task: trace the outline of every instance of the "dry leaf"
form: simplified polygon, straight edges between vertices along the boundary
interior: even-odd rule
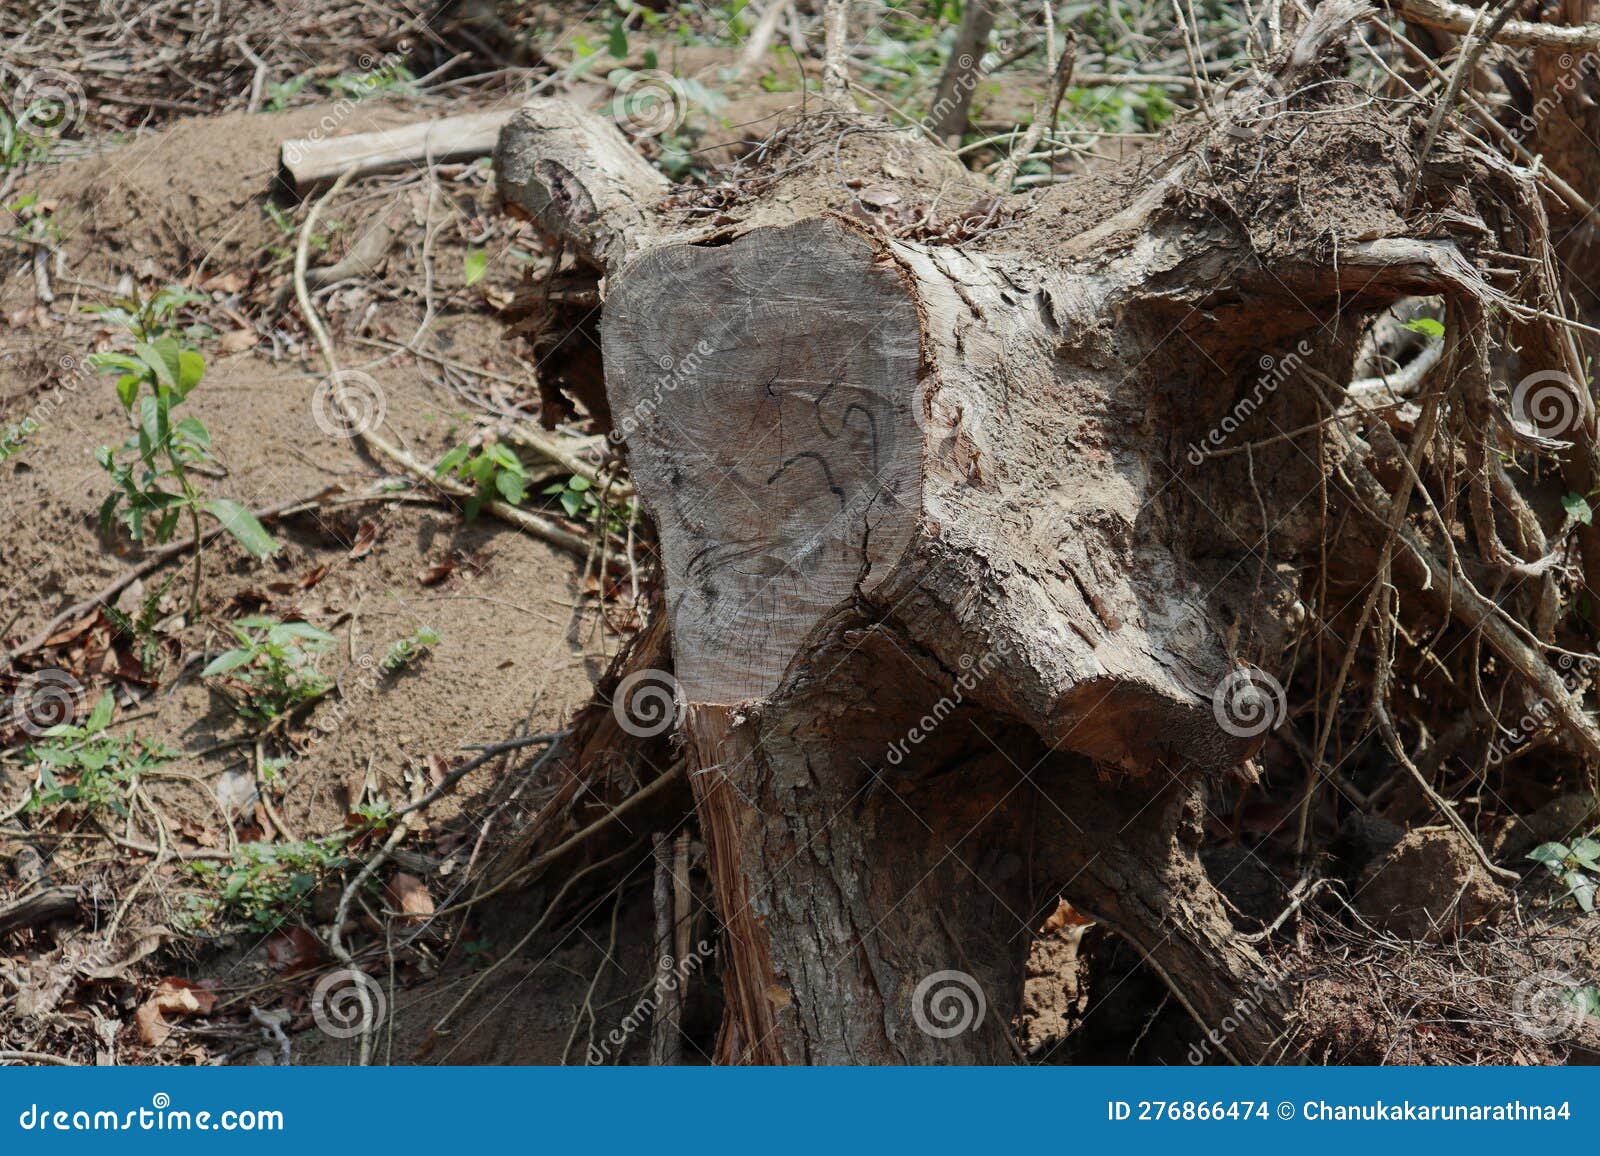
[[[160,1046],[169,1038],[173,1029],[164,1016],[182,1016],[209,1015],[217,1000],[214,994],[190,982],[177,977],[168,977],[160,981],[150,996],[135,1012],[135,1021],[141,1042],[150,1047]]]
[[[377,538],[377,526],[373,521],[367,520],[360,523],[353,543],[348,555],[349,559],[356,560],[364,557],[371,552]]]
[[[219,345],[224,352],[232,354],[239,353],[252,348],[259,343],[259,336],[253,329],[236,329],[223,334],[219,340]]]
[[[266,953],[269,966],[280,973],[291,975],[307,970],[322,962],[323,948],[321,941],[305,927],[296,926],[287,930],[281,930],[272,934],[266,942]]]
[[[390,908],[401,913],[406,917],[400,922],[409,926],[415,926],[425,921],[435,911],[435,904],[425,884],[415,876],[398,871],[389,881],[387,895]]]

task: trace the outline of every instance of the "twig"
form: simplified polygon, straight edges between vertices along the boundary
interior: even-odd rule
[[[300,232],[295,254],[294,277],[297,302],[324,358],[330,379],[336,382],[340,371],[333,343],[311,300],[306,281],[311,233],[322,211],[350,180],[355,170],[347,169],[312,207]],[[359,422],[351,420],[338,391],[331,393],[333,404],[364,446],[376,455],[387,459],[417,478],[454,497],[464,498],[473,494],[471,488],[452,479],[436,476],[433,470],[374,431],[360,428]],[[590,543],[583,536],[572,533],[539,516],[499,501],[488,501],[483,507],[496,517],[535,537],[585,556]]]
[[[33,636],[9,652],[6,657],[7,664],[44,646],[49,637],[67,623],[110,601],[124,589],[169,561],[199,546],[203,546],[225,531],[226,527],[220,523],[201,533],[198,539],[192,537],[159,548],[94,594],[61,611]],[[337,491],[337,487],[325,487],[313,493],[281,503],[252,511],[253,516],[264,522],[281,518],[315,507],[324,499]]]
[[[824,16],[825,43],[824,48],[823,89],[824,96],[831,101],[841,104],[848,102],[848,88],[847,47],[850,0],[827,0]]]
[[[1076,59],[1076,37],[1069,36],[1054,69],[1054,81],[1050,99],[1048,116],[1044,116],[1036,109],[1034,118],[1021,140],[1010,152],[994,179],[995,186],[1003,193],[1010,192],[1019,167],[1037,147],[1048,130],[1053,135],[1060,104],[1067,89],[1071,85]]]
[[[0,1063],[27,1063],[63,1066],[81,1066],[75,1061],[45,1053],[22,1051],[0,1050]]]

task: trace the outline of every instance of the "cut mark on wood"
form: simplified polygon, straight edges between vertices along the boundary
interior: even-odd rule
[[[647,254],[623,269],[608,300],[602,330],[610,403],[616,419],[629,427],[630,462],[637,488],[660,524],[678,678],[690,702],[734,703],[768,697],[817,622],[860,588],[870,588],[905,549],[920,498],[921,433],[911,411],[921,369],[919,317],[903,280],[870,239],[837,220],[812,219],[792,226],[756,230],[721,247],[674,246]],[[692,376],[669,368],[691,363]]]

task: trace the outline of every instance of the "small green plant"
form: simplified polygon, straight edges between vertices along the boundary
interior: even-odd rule
[[[124,818],[129,814],[122,798],[141,773],[179,757],[177,752],[134,736],[120,737],[105,733],[115,706],[109,691],[100,698],[83,726],[59,725],[45,732],[42,743],[28,747],[28,757],[39,764],[37,784],[26,805],[31,812],[58,806],[80,807],[90,811],[107,809]]]
[[[0,105],[0,171],[20,167],[31,161],[43,158],[49,152],[50,138],[34,135],[18,125]],[[24,113],[24,123],[29,118]]]
[[[440,642],[441,636],[430,628],[421,626],[409,636],[399,640],[392,644],[386,654],[382,664],[383,670],[388,674],[405,667],[418,660],[424,652]]]
[[[264,934],[295,918],[306,897],[329,875],[347,866],[350,860],[342,853],[349,836],[343,833],[330,838],[289,843],[254,842],[240,845],[231,860],[225,863],[195,862],[189,867],[215,894],[198,901],[192,908],[197,921],[210,913],[220,913]]]
[[[631,502],[625,506],[605,502],[597,495],[590,479],[580,475],[573,475],[564,482],[553,483],[542,491],[545,495],[555,496],[569,517],[582,519],[610,532],[625,532],[633,510]]]
[[[475,519],[486,501],[501,500],[510,505],[519,505],[525,497],[528,478],[525,467],[515,453],[500,442],[485,443],[475,454],[468,445],[459,445],[444,455],[436,467],[436,476],[444,477],[454,472],[461,480],[476,487],[474,493],[465,500],[464,509],[468,520]]]
[[[168,288],[145,301],[135,297],[93,310],[134,336],[133,353],[105,352],[90,357],[92,367],[117,376],[116,391],[123,406],[137,420],[137,433],[121,449],[137,454],[133,462],[118,461],[118,450],[102,446],[96,457],[116,486],[101,506],[100,521],[107,529],[120,520],[135,541],[170,542],[180,520],[187,513],[197,543],[201,537],[201,514],[214,518],[253,555],[261,559],[277,552],[278,544],[244,506],[231,500],[206,497],[193,480],[191,468],[210,459],[210,431],[193,416],[173,421],[173,411],[184,402],[205,374],[205,359],[174,332],[174,317],[183,306],[201,299],[196,295]],[[195,549],[189,604],[191,617],[198,616],[201,550]]]
[[[1527,857],[1543,864],[1566,890],[1562,897],[1572,896],[1585,913],[1595,910],[1596,892],[1600,885],[1600,842],[1591,837],[1580,837],[1569,845],[1559,842],[1549,842],[1536,847]]]
[[[302,74],[280,83],[274,83],[267,86],[263,106],[266,111],[273,112],[282,111],[290,106],[293,100],[307,85],[311,79],[310,74]]]
[[[51,210],[38,200],[38,194],[30,193],[19,197],[5,204],[4,208],[14,219],[18,227],[11,235],[16,240],[25,244],[53,247],[62,241],[63,234]]]
[[[202,670],[202,677],[225,677],[235,693],[224,692],[242,717],[265,724],[327,694],[334,682],[315,667],[317,658],[334,644],[333,636],[311,624],[298,621],[285,623],[264,615],[239,619],[228,627],[239,644],[217,656]]]
[[[103,609],[117,631],[133,641],[137,658],[144,673],[149,674],[156,672],[162,664],[164,652],[161,636],[156,632],[156,626],[162,616],[160,605],[174,578],[169,578],[160,588],[141,599],[138,610],[131,616],[109,604],[105,604]]]

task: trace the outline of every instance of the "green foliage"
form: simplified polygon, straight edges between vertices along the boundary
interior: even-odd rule
[[[273,112],[282,111],[290,106],[294,99],[310,82],[311,78],[309,74],[302,74],[281,83],[274,83],[267,86],[263,106],[266,111]]]
[[[1572,896],[1586,914],[1595,910],[1597,888],[1600,888],[1600,841],[1590,837],[1579,837],[1570,845],[1559,842],[1551,842],[1540,845],[1528,854],[1528,858],[1543,864],[1566,890],[1562,897]]]
[[[626,505],[605,502],[597,494],[590,480],[580,475],[573,475],[564,482],[557,482],[543,489],[542,494],[556,497],[562,508],[569,517],[582,519],[610,532],[624,532],[634,511],[632,501]]]
[[[137,420],[137,433],[120,449],[136,454],[132,461],[119,461],[118,450],[102,446],[95,455],[115,486],[100,508],[100,522],[106,530],[119,521],[136,541],[170,542],[180,519],[187,514],[197,539],[201,535],[201,514],[214,518],[252,554],[260,559],[277,552],[278,544],[245,507],[231,500],[205,497],[192,478],[191,468],[210,459],[211,433],[197,417],[174,418],[174,412],[198,385],[206,371],[204,357],[173,330],[178,311],[203,297],[169,288],[144,301],[135,296],[92,310],[128,331],[134,339],[133,352],[95,353],[88,361],[98,371],[115,375],[118,400]],[[198,550],[190,599],[191,613],[198,612]]]
[[[481,280],[485,274],[487,265],[487,254],[485,250],[479,249],[469,249],[463,260],[463,274],[465,286],[469,288]]]
[[[475,519],[486,501],[499,500],[514,506],[524,501],[528,479],[525,467],[515,453],[500,442],[485,443],[475,454],[468,445],[459,445],[444,455],[435,468],[435,475],[442,478],[454,472],[462,481],[475,487],[474,493],[465,500],[464,509],[468,520]]]
[[[5,204],[4,208],[14,218],[17,228],[10,236],[21,243],[51,247],[62,241],[63,234],[51,211],[42,205],[36,192],[20,196]]]
[[[107,809],[124,818],[128,813],[122,798],[141,773],[176,758],[178,753],[134,736],[113,736],[105,733],[114,712],[114,699],[109,691],[101,697],[83,726],[59,725],[45,732],[44,742],[28,747],[27,757],[39,764],[37,783],[26,804],[29,811],[62,806],[78,807],[90,811]]]
[[[1445,333],[1445,326],[1436,319],[1423,317],[1404,322],[1401,327],[1407,330],[1432,338],[1442,338]]]
[[[357,101],[375,93],[388,92],[411,94],[416,77],[400,62],[391,62],[382,67],[356,73],[346,73],[322,82],[323,87],[332,95]]]
[[[2,104],[0,104],[0,172],[20,167],[46,156],[50,148],[50,138],[36,135],[29,132],[10,117]],[[31,123],[28,114],[25,110],[22,117],[22,124]]]
[[[384,672],[390,673],[405,667],[420,659],[425,652],[438,644],[442,637],[429,627],[420,627],[409,636],[393,643],[385,655],[382,665]]]
[[[219,678],[225,675],[241,696],[226,695],[243,718],[265,723],[325,695],[334,683],[316,667],[317,658],[333,646],[333,635],[301,621],[284,623],[267,616],[253,616],[240,619],[228,627],[239,645],[220,654],[202,670],[202,677]]]
[[[240,845],[231,861],[224,863],[195,862],[189,867],[215,894],[195,905],[197,916],[212,911],[242,922],[256,932],[267,933],[296,917],[304,901],[323,879],[350,863],[342,851],[349,834],[343,833],[330,838],[289,843],[249,843]]]
[[[161,600],[174,579],[170,578],[161,587],[143,598],[136,613],[131,616],[109,604],[104,605],[104,611],[116,629],[134,642],[141,668],[145,674],[153,673],[160,667],[164,652],[155,627],[161,617],[160,606]]]
[[[1574,522],[1589,525],[1593,523],[1593,512],[1588,502],[1582,495],[1569,492],[1562,497],[1561,502],[1563,508]]]

